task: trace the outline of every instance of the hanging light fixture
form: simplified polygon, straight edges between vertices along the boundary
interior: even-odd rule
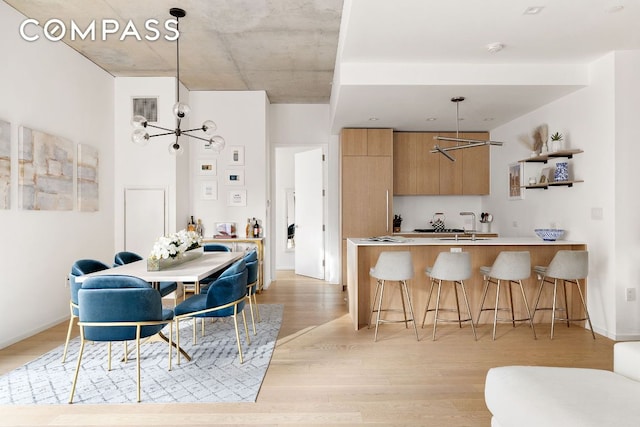
[[[446,152],[449,151],[475,147],[487,145],[493,145],[502,146],[503,142],[488,140],[467,139],[459,137],[459,103],[465,100],[465,97],[456,97],[450,99],[456,104],[456,137],[451,137],[435,136],[434,139],[438,141],[450,141],[457,142],[457,145],[449,147],[441,147],[436,144],[433,150],[429,151],[432,153],[441,153],[451,161],[455,161],[454,157]]]
[[[139,145],[146,145],[150,138],[169,135],[175,135],[175,141],[171,142],[168,148],[170,153],[176,155],[180,155],[184,150],[179,141],[179,137],[183,135],[203,141],[215,152],[220,152],[225,146],[225,141],[223,137],[214,134],[217,128],[215,122],[208,120],[204,121],[201,127],[190,129],[181,129],[181,122],[189,115],[191,108],[185,103],[180,102],[179,91],[180,80],[179,43],[180,36],[179,31],[179,19],[186,16],[185,10],[178,8],[170,8],[170,15],[176,18],[176,31],[178,31],[178,37],[176,40],[176,102],[173,108],[173,113],[176,118],[176,129],[171,129],[151,124],[143,115],[134,115],[131,122],[134,128],[132,136],[132,141]],[[158,129],[162,132],[152,135],[148,134],[148,128]],[[202,131],[205,136],[197,136],[192,133]]]

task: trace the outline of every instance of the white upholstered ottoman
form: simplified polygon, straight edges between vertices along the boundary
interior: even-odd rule
[[[565,427],[640,426],[640,342],[625,342],[614,344],[614,372],[592,369],[524,366],[509,366],[490,369],[487,375],[485,387],[485,402],[492,415],[492,427],[560,426]]]

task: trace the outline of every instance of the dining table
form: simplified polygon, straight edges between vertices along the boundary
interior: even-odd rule
[[[156,288],[160,282],[170,282],[195,283],[195,294],[200,294],[200,281],[209,276],[224,269],[243,257],[246,252],[212,252],[190,251],[185,253],[182,262],[156,271],[148,271],[146,259],[80,276],[74,280],[81,283],[86,279],[90,277],[113,275],[124,275],[137,277],[149,283]],[[173,341],[172,345],[188,360],[192,360],[190,356]],[[161,331],[158,335],[164,342],[169,342],[168,338]]]

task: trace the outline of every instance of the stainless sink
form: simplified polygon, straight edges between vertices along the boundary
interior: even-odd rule
[[[455,238],[456,237],[439,238],[439,240],[444,241],[474,241],[485,240],[489,240],[489,238],[482,237],[478,237],[474,238],[470,236],[463,236],[465,237],[461,237]]]

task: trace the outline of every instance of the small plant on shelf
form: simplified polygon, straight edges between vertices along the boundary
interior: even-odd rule
[[[558,142],[563,140],[563,136],[561,133],[557,132],[555,132],[555,133],[550,136],[552,137],[550,137],[552,141],[558,141]]]

